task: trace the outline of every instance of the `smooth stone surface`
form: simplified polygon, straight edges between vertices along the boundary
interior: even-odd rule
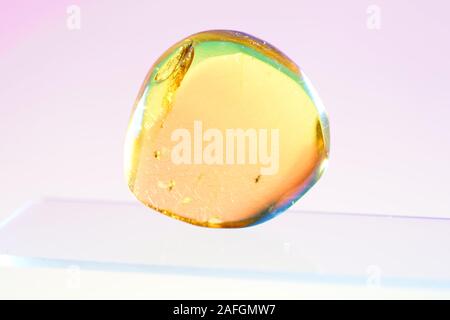
[[[177,43],[163,54],[149,71],[134,106],[126,138],[125,151],[125,171],[130,189],[139,200],[149,207],[174,218],[197,225],[211,227],[243,227],[262,222],[282,212],[302,196],[321,176],[326,166],[329,150],[329,133],[328,120],[321,102],[310,83],[294,62],[266,42],[243,33],[232,31],[208,31],[193,35]]]

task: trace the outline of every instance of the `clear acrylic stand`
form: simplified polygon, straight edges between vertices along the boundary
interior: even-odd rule
[[[129,203],[79,200],[45,199],[29,205],[18,212],[0,226],[0,265],[32,267],[65,267],[76,264],[84,269],[175,275],[186,275],[223,277],[309,283],[365,286],[380,283],[384,286],[393,287],[450,291],[450,219],[370,215],[358,214],[288,211],[276,218],[263,224],[243,229],[211,229],[193,226],[169,218],[151,210],[138,203]]]

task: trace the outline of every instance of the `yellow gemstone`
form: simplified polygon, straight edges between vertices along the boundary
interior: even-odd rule
[[[278,50],[264,41],[240,32],[218,30],[195,34],[173,45],[157,60],[149,72],[136,99],[126,137],[125,150],[125,170],[129,188],[140,201],[149,207],[174,218],[197,225],[211,227],[244,227],[262,222],[284,211],[303,195],[320,177],[326,166],[329,150],[329,133],[328,120],[320,100],[308,80],[295,63]]]

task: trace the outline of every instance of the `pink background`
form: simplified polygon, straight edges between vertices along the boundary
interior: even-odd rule
[[[0,220],[28,200],[47,195],[54,196],[119,200],[133,200],[123,179],[122,166],[123,141],[131,107],[146,73],[156,58],[170,45],[189,34],[210,29],[233,29],[247,32],[274,44],[299,64],[312,80],[323,100],[330,117],[332,140],[329,170],[313,189],[295,205],[300,209],[450,217],[450,130],[448,126],[450,115],[450,45],[448,39],[450,33],[449,4],[444,1],[225,1],[219,3],[211,1],[21,1],[2,2],[0,13],[0,194]],[[81,30],[68,30],[66,8],[73,3],[81,8]],[[367,29],[367,7],[377,5],[381,10],[381,30]]]

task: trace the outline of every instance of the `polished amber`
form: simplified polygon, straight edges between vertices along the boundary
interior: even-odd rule
[[[266,42],[241,32],[220,30],[203,32],[190,36],[171,47],[155,62],[144,82],[136,100],[127,133],[125,148],[125,170],[129,188],[140,201],[149,207],[174,218],[197,225],[211,227],[244,227],[264,221],[282,212],[296,201],[318,180],[326,166],[329,150],[329,134],[328,121],[319,98],[305,76],[289,58]]]

